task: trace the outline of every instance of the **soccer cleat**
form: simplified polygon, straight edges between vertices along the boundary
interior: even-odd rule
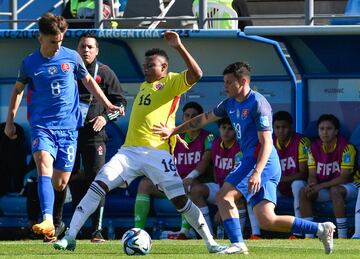
[[[74,251],[76,247],[76,240],[72,237],[71,237],[66,233],[64,237],[60,240],[59,240],[53,244],[53,247],[57,250],[65,250]]]
[[[218,253],[228,248],[226,247],[228,246],[217,244],[215,245],[209,245],[207,248],[209,253]]]
[[[332,222],[327,222],[323,223],[319,223],[322,224],[323,228],[324,229],[322,233],[318,235],[318,237],[322,242],[324,246],[325,252],[327,254],[328,254],[332,253],[333,249],[333,235],[335,231],[336,227]]]
[[[292,235],[288,237],[288,240],[295,240],[299,239],[296,235]]]
[[[241,254],[248,255],[248,249],[245,244],[240,244],[242,245],[236,244],[231,244],[230,246],[225,249],[221,251],[217,252],[217,254]]]
[[[251,235],[249,238],[249,240],[261,240],[262,238],[258,235]]]
[[[105,241],[105,240],[102,235],[101,232],[101,230],[97,230],[92,233],[92,237],[91,242],[94,243],[104,243]]]
[[[43,239],[43,242],[46,243],[55,243],[57,241],[57,237],[55,236],[51,236],[45,235]]]
[[[65,228],[65,223],[61,221],[61,223],[57,226],[55,228],[55,235],[45,235],[43,241],[45,243],[53,243],[57,241],[60,236],[64,233],[66,226]]]
[[[46,219],[42,222],[38,224],[36,224],[32,226],[32,230],[37,234],[39,234],[47,236],[55,236],[55,228],[52,221]]]

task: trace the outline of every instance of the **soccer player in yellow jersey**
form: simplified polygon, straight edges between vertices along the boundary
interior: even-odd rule
[[[64,238],[54,244],[54,249],[74,250],[76,246],[75,237],[89,216],[95,211],[101,198],[109,191],[117,187],[127,187],[136,177],[144,175],[150,179],[172,202],[179,212],[183,214],[187,220],[205,241],[209,253],[216,253],[227,248],[217,244],[214,240],[204,218],[199,209],[185,194],[183,183],[176,170],[172,154],[176,142],[175,137],[165,141],[158,135],[152,132],[153,126],[161,123],[171,127],[175,127],[175,114],[177,110],[180,96],[191,88],[202,77],[202,70],[183,45],[177,33],[169,31],[164,33],[164,37],[169,46],[177,50],[187,66],[187,70],[180,73],[174,73],[168,72],[168,57],[165,51],[156,48],[145,52],[145,62],[143,67],[146,81],[141,84],[133,105],[125,143],[106,165],[100,171],[91,185],[87,193],[77,207],[70,223],[70,228]]]

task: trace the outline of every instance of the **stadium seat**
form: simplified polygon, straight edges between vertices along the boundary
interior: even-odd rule
[[[358,0],[348,0],[345,10],[344,15],[347,16],[359,16],[360,14],[360,1]],[[360,24],[360,18],[344,18],[340,17],[338,18],[334,18],[331,20],[331,24],[334,25],[351,25]]]
[[[195,18],[194,13],[193,15],[192,4],[193,0],[175,0],[175,2],[166,14],[165,17],[173,17],[178,18],[184,20],[167,20],[166,22],[162,22],[156,27],[159,28],[178,28],[197,29],[197,21],[193,20],[186,20],[188,19]]]
[[[237,18],[238,16],[235,10],[223,4],[208,2],[207,5],[207,17],[210,18]],[[238,29],[238,21],[236,20],[222,21],[224,20],[210,20],[207,22],[209,30],[210,29]],[[197,17],[199,14],[199,7],[196,3],[193,6],[193,12]]]
[[[143,21],[132,21],[128,20],[119,22],[119,28],[147,28],[154,22],[144,17],[150,18],[162,16],[167,17],[172,17],[179,18],[179,20],[169,20],[165,22],[161,21],[155,28],[187,28],[192,29],[197,28],[196,21],[192,20],[185,20],[190,18],[194,18],[192,11],[192,0],[176,0],[170,8],[166,14],[163,1],[155,0],[128,0],[124,10],[123,18],[143,18]]]
[[[121,28],[144,28],[148,27],[151,23],[151,21],[145,19],[145,17],[151,17],[155,16],[155,17],[160,15],[161,11],[160,7],[159,0],[128,0],[125,7],[124,11],[123,18],[143,18],[143,21],[140,20],[136,21],[120,21],[118,27]]]
[[[0,197],[0,207],[2,212],[4,216],[12,216],[10,217],[19,216],[27,216],[26,203],[26,197],[22,196],[17,193],[10,193],[8,194]]]

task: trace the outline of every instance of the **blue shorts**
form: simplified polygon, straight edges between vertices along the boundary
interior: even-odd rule
[[[235,187],[240,191],[250,205],[254,206],[263,200],[267,200],[275,204],[276,204],[276,200],[277,186],[280,180],[281,174],[281,169],[279,159],[277,156],[271,156],[268,161],[261,175],[261,184],[260,189],[257,193],[253,194],[248,192],[248,182],[256,163],[256,159],[253,157],[244,157],[240,165],[234,169],[230,173],[225,180],[227,182]]]
[[[32,153],[35,153],[36,151],[43,150],[49,152],[53,156],[54,160],[53,168],[68,172],[72,171],[75,161],[77,146],[78,130],[54,130],[36,127],[32,127],[31,130],[31,141]]]

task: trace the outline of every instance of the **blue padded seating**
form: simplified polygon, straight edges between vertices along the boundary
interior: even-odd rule
[[[0,197],[0,208],[4,216],[27,216],[26,205],[26,197],[22,196],[17,193],[9,193],[9,194],[1,196]]]
[[[348,2],[345,9],[344,15],[347,16],[360,16],[360,1],[358,0],[348,0]],[[360,24],[360,18],[347,18],[337,17],[339,18],[334,18],[331,20],[331,24],[334,25],[351,25]]]

